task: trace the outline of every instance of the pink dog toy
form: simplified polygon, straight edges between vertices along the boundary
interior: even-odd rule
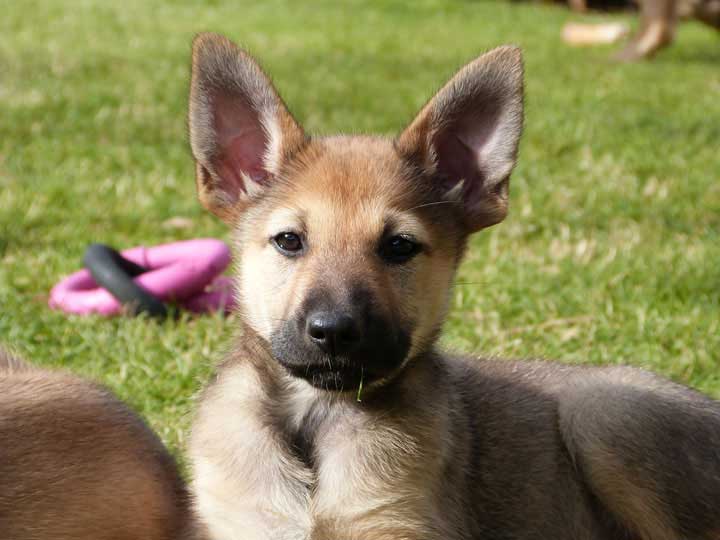
[[[196,239],[166,244],[148,248],[141,246],[122,251],[122,257],[148,270],[134,278],[133,282],[159,300],[176,302],[182,307],[194,312],[205,312],[219,310],[230,311],[234,305],[232,282],[229,278],[220,275],[230,263],[231,255],[229,248],[224,242],[216,239]],[[109,315],[120,314],[123,310],[122,303],[106,290],[99,287],[88,270],[83,269],[67,277],[53,287],[50,293],[49,307],[70,313],[82,315],[94,314]]]

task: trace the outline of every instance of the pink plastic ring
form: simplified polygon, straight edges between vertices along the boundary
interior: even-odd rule
[[[221,310],[230,311],[234,305],[232,282],[229,278],[220,275],[227,267],[231,260],[231,252],[227,245],[220,240],[207,238],[176,242],[147,248],[143,246],[132,248],[121,252],[124,257],[150,270],[134,278],[134,282],[162,301],[176,302],[185,308],[195,312],[203,312]],[[49,307],[70,313],[84,315],[92,314],[113,315],[122,313],[122,305],[106,290],[98,287],[88,270],[81,270],[60,281],[50,292]]]

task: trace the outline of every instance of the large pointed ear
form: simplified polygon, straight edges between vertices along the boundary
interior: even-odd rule
[[[284,159],[304,142],[305,136],[302,129],[292,117],[266,75],[252,57],[223,36],[208,33],[198,35],[193,42],[192,59],[192,72],[189,107],[189,127],[192,152],[196,162],[196,179],[199,199],[205,207],[226,221],[232,222],[246,202],[268,185],[279,170]]]
[[[515,164],[523,120],[523,71],[521,50],[515,47],[505,46],[490,51],[465,66],[429,101],[395,142],[399,152],[428,171],[445,192],[445,197],[457,200],[461,205],[465,222],[470,233],[501,221],[507,215],[509,178]]]

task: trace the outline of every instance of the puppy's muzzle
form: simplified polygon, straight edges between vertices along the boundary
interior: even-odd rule
[[[351,390],[375,380],[385,378],[401,365],[409,350],[410,334],[399,321],[378,308],[378,304],[368,292],[344,295],[339,301],[332,298],[325,292],[313,291],[291,319],[286,320],[275,332],[271,342],[274,358],[292,375],[306,380],[314,386],[328,390]]]

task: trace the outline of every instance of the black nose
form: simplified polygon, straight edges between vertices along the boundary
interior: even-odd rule
[[[359,326],[350,315],[328,312],[318,312],[312,314],[307,318],[306,331],[308,338],[325,352],[332,355],[341,355],[347,353],[355,347],[360,341],[360,333]]]

